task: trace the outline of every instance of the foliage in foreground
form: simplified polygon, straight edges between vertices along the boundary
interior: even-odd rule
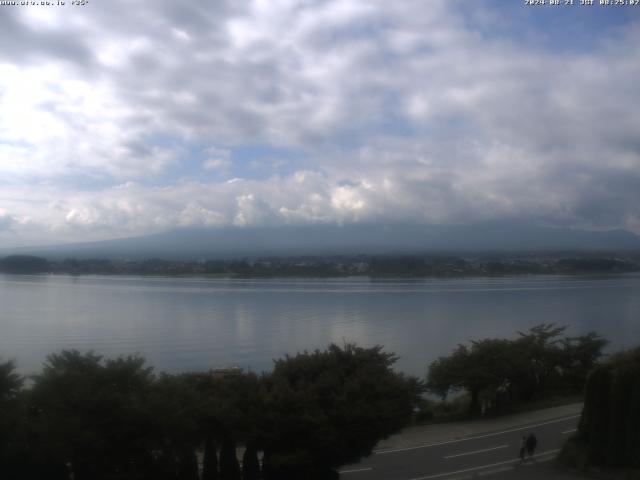
[[[335,467],[369,454],[378,441],[403,427],[408,421],[420,387],[417,381],[394,372],[391,368],[397,358],[378,347],[367,349],[348,344],[343,347],[332,345],[326,350],[300,354],[276,361],[273,372],[259,377],[253,374],[233,372],[219,377],[208,372],[177,375],[155,374],[140,356],[106,359],[92,353],[65,351],[50,356],[30,387],[26,389],[12,362],[0,364],[0,477],[4,479],[67,479],[72,472],[76,480],[126,479],[195,480],[199,478],[197,450],[204,455],[201,479],[260,479],[259,451],[263,452],[262,479],[315,478],[336,478]],[[246,446],[242,471],[236,456],[237,444]]]
[[[472,341],[469,346],[461,344],[448,357],[441,357],[430,364],[427,381],[427,386],[431,392],[445,398],[450,392],[463,391],[470,395],[470,410],[474,415],[484,410],[501,411],[512,405],[555,394],[572,394],[581,392],[588,373],[596,364],[607,341],[594,332],[581,336],[559,338],[567,327],[557,327],[552,324],[542,324],[532,328],[526,333],[519,332],[519,339],[487,339]]]
[[[273,372],[263,384],[266,415],[263,441],[268,468],[279,473],[273,478],[313,478],[328,467],[353,462],[370,454],[379,439],[387,437],[408,423],[419,389],[417,381],[392,372],[390,368],[397,358],[392,354],[383,352],[381,348],[364,349],[349,345],[342,349],[333,344],[327,351],[302,354],[277,361]]]
[[[564,458],[572,457],[574,466],[583,468],[591,465],[600,466],[640,468],[640,348],[617,354],[590,373],[586,384],[584,408],[576,436],[570,441],[564,452]]]

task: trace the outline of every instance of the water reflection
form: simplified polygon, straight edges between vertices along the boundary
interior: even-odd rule
[[[322,279],[227,279],[128,277],[0,276],[0,357],[16,358],[23,373],[37,370],[47,354],[65,348],[91,349],[106,355],[143,353],[157,369],[174,371],[236,365],[258,371],[271,368],[272,360],[287,353],[324,347],[331,342],[353,341],[366,346],[381,344],[402,356],[397,368],[421,376],[431,360],[450,351],[457,343],[490,336],[509,336],[545,321],[570,326],[569,335],[596,330],[612,341],[611,349],[630,347],[640,341],[640,275],[587,277],[539,276],[416,280]]]

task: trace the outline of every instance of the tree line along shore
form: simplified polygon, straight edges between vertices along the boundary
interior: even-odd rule
[[[469,417],[505,413],[520,406],[551,397],[586,394],[584,411],[577,434],[563,451],[565,462],[584,469],[594,464],[640,468],[640,412],[640,348],[604,359],[602,351],[607,341],[594,332],[578,337],[564,337],[565,328],[543,323],[510,339],[482,339],[463,344],[431,363],[423,380],[392,370],[397,357],[378,346],[366,349],[353,344],[331,345],[326,349],[300,353],[275,360],[272,371],[259,374],[232,369],[177,374],[155,373],[140,355],[108,359],[91,352],[65,351],[49,355],[40,372],[26,379],[17,373],[14,361],[0,362],[0,475],[5,479],[109,479],[224,480],[325,479],[338,478],[337,468],[370,455],[377,442],[415,421],[444,420],[453,413],[446,396],[458,392],[455,404]],[[441,396],[442,402],[428,399],[424,393]]]
[[[55,260],[29,255],[11,255],[0,259],[0,272],[15,274],[33,274],[44,273],[82,275],[93,274],[108,275],[219,276],[242,277],[285,277],[289,276],[328,277],[362,276],[377,277],[483,276],[492,275],[615,273],[640,272],[640,253],[624,252],[615,253],[550,253],[508,254],[504,253],[476,255],[369,255],[310,257],[279,257],[227,259],[171,260],[155,258],[141,259],[83,259],[71,258]]]

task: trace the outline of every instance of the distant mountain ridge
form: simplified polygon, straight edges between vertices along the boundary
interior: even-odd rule
[[[626,230],[589,231],[503,223],[486,223],[466,226],[422,225],[319,225],[264,227],[234,227],[215,229],[182,229],[151,235],[94,242],[18,249],[4,249],[0,254],[26,253],[51,258],[73,257],[80,258],[149,258],[186,259],[274,256],[380,254],[482,252],[497,251],[515,252],[532,251],[591,251],[640,250],[640,237]]]

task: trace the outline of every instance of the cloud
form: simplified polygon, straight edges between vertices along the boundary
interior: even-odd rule
[[[640,110],[636,78],[640,78],[640,51],[619,45],[633,45],[640,37],[640,23],[632,19],[589,33],[595,39],[588,49],[539,47],[512,33],[520,29],[549,37],[546,27],[513,16],[511,28],[495,28],[496,15],[445,1],[395,3],[357,0],[221,2],[181,5],[165,0],[132,3],[116,0],[80,8],[3,8],[0,27],[0,203],[25,239],[92,239],[139,234],[186,225],[377,222],[459,223],[518,218],[541,223],[591,228],[625,227],[640,233]],[[301,160],[257,169],[263,157],[237,153],[250,147],[256,152],[261,148],[292,151]]]
[[[206,154],[207,158],[203,161],[202,166],[205,170],[214,170],[224,172],[228,171],[232,164],[231,157],[231,153],[228,149],[224,149],[215,147],[209,147],[203,152]]]
[[[0,232],[3,232],[10,229],[15,222],[15,219],[4,211],[0,210]]]

